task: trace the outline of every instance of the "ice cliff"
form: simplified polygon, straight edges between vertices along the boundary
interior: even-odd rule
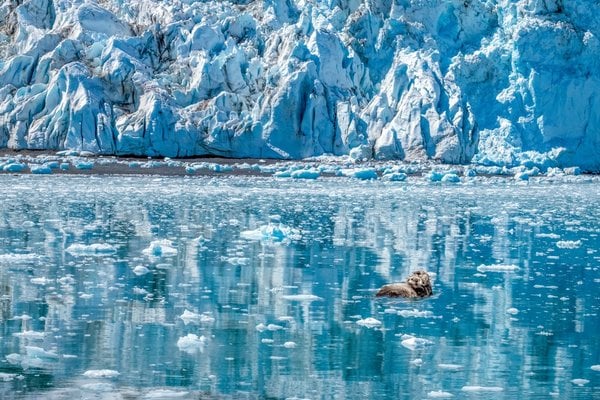
[[[427,158],[449,163],[475,162],[492,165],[580,166],[586,170],[600,171],[600,2],[589,0],[271,0],[258,1],[124,0],[5,0],[0,7],[0,147],[19,149],[79,149],[103,154],[180,156],[211,155],[242,157],[302,158],[322,154],[349,154],[356,158],[420,160]]]

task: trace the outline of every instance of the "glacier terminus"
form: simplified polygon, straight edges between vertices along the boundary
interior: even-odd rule
[[[326,154],[349,155],[354,159],[421,160],[503,166],[578,167],[591,172],[600,172],[600,10],[600,2],[588,0],[242,0],[222,1],[162,0],[4,0],[0,6],[0,148],[90,151],[97,154],[178,157],[213,155],[231,157],[298,159]]]

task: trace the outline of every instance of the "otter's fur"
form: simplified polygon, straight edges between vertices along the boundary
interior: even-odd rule
[[[383,286],[376,294],[377,297],[395,297],[416,298],[429,297],[432,293],[431,281],[428,272],[421,270],[413,272],[407,279],[406,282],[400,283],[395,283]]]

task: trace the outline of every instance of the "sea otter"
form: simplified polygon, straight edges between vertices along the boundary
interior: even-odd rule
[[[376,294],[377,297],[407,297],[405,298],[427,297],[432,294],[432,289],[431,282],[428,272],[421,270],[419,270],[414,272],[407,278],[406,283],[395,283],[383,286]]]

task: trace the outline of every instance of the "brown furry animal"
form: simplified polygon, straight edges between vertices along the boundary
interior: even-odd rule
[[[432,289],[431,282],[428,272],[421,270],[419,270],[414,272],[407,278],[406,283],[395,283],[383,286],[376,294],[377,297],[404,297],[408,298],[427,297],[432,294]]]

